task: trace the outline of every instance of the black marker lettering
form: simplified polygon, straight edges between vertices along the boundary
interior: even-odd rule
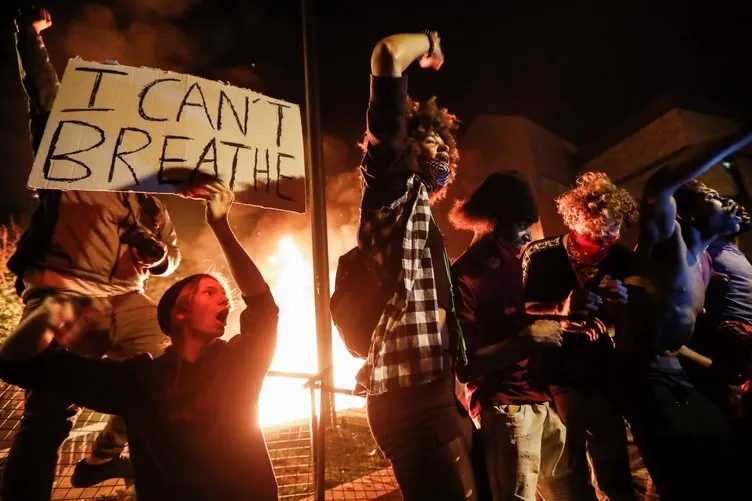
[[[139,114],[143,119],[151,121],[167,121],[169,118],[159,118],[148,115],[147,114],[144,109],[144,103],[148,94],[152,88],[161,83],[171,81],[179,82],[180,80],[176,78],[161,78],[163,79],[158,79],[148,84],[143,88],[139,94],[139,106],[138,108]]]
[[[186,180],[166,179],[164,177],[164,171],[165,163],[170,162],[185,162],[185,158],[175,158],[167,157],[167,152],[168,142],[171,140],[192,140],[192,138],[184,136],[165,135],[164,138],[161,156],[160,159],[160,166],[158,174],[158,184],[180,184]]]
[[[108,177],[108,182],[112,182],[116,161],[119,160],[126,165],[132,176],[136,186],[139,186],[140,184],[135,171],[130,163],[122,157],[123,156],[138,152],[150,145],[152,141],[150,134],[144,130],[136,128],[123,127],[120,132],[117,139],[113,155],[110,169]],[[146,137],[146,143],[139,147],[130,151],[121,152],[120,148],[127,132],[137,132]]]
[[[195,167],[192,172],[190,178],[190,182],[194,181],[202,164],[210,162],[214,164],[214,175],[217,180],[219,176],[218,173],[217,156],[216,143],[216,139],[212,138],[207,144],[200,155]],[[211,158],[206,158],[207,154],[211,148],[213,155]]]
[[[230,190],[234,191],[236,177],[237,167],[238,154],[240,148],[251,150],[253,150],[252,146],[248,146],[240,143],[236,143],[221,141],[221,144],[236,148],[233,156],[231,172],[231,176],[230,180],[229,185]]]
[[[265,151],[266,169],[258,169],[258,148],[256,151],[256,157],[254,163],[254,170],[253,174],[254,184],[254,191],[257,191],[258,185],[258,173],[266,174],[267,178],[266,184],[266,188],[267,194],[270,190],[270,183],[271,181],[270,168],[269,151],[268,148]]]
[[[90,68],[84,67],[78,67],[76,71],[96,73],[96,76],[94,80],[92,90],[89,99],[88,106],[85,108],[77,108],[63,109],[62,112],[91,111],[112,111],[114,108],[95,108],[94,106],[97,94],[100,88],[104,73],[105,74],[124,75],[128,75],[128,72],[111,69]]]
[[[242,122],[232,102],[223,90],[220,90],[219,104],[218,107],[217,130],[222,130],[223,124],[222,116],[223,104],[225,101],[228,103],[239,129],[244,136],[247,135],[249,110],[249,97],[245,95],[245,105],[244,122]]]
[[[177,114],[176,121],[180,122],[181,115],[185,106],[192,106],[201,107],[203,110],[211,127],[214,128],[213,123],[209,114],[204,95],[198,82],[194,82],[186,93],[181,104]],[[200,103],[196,102],[188,102],[188,99],[195,88],[198,91],[201,101]]]
[[[273,102],[268,103],[272,105],[278,107],[277,114],[277,128],[276,143],[277,147],[281,147],[281,141],[283,126],[283,108],[289,108],[290,106],[284,104]]]
[[[281,175],[281,166],[282,158],[294,159],[295,157],[291,155],[285,153],[277,152],[277,161],[276,165],[277,173],[277,184],[276,188],[277,196],[283,200],[294,201],[294,199],[288,196],[281,193],[281,187],[280,189],[282,179],[292,179],[292,176]]]
[[[91,177],[92,172],[87,165],[80,161],[71,157],[72,155],[89,151],[98,147],[105,142],[105,137],[104,130],[96,126],[81,121],[73,120],[68,121],[60,121],[57,126],[53,134],[47,156],[43,165],[43,175],[45,179],[52,181],[58,181],[70,183]],[[56,153],[58,142],[64,127],[69,124],[93,129],[100,135],[99,139],[94,145],[81,149],[64,153]],[[50,174],[53,161],[60,160],[72,162],[80,166],[85,170],[84,174],[77,177],[55,177]]]

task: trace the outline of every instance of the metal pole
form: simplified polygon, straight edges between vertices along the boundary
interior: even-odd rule
[[[310,418],[310,435],[311,455],[312,473],[313,483],[316,491],[317,501],[318,499],[318,487],[319,483],[316,476],[318,472],[316,465],[318,465],[318,452],[321,445],[318,440],[318,423],[315,410],[316,408],[316,384],[311,384],[309,388],[310,394],[311,413]]]
[[[306,179],[312,230],[312,245],[318,354],[318,369],[322,376],[322,383],[333,387],[332,366],[332,338],[329,302],[330,297],[326,213],[326,182],[322,154],[322,136],[320,120],[317,42],[316,23],[316,0],[302,0],[304,64],[306,91],[306,116],[307,138],[306,158],[307,174]],[[316,500],[324,501],[325,485],[325,442],[326,428],[331,410],[331,395],[325,391],[320,391],[320,415],[318,421],[318,444],[316,462]]]

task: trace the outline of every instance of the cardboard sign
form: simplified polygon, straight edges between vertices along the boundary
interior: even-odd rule
[[[305,171],[301,116],[299,106],[219,82],[155,69],[93,63],[75,57],[69,61],[29,178],[28,186],[32,188],[98,191],[129,191],[153,193],[177,193],[198,176],[219,178],[236,193],[236,201],[240,203],[305,213]]]

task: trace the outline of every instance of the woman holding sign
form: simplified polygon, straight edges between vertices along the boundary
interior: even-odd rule
[[[438,33],[427,31],[423,33],[392,35],[380,41],[373,50],[371,61],[371,88],[363,159],[361,167],[365,182],[358,237],[359,247],[394,287],[374,331],[366,362],[356,378],[366,393],[369,425],[379,448],[392,463],[404,500],[446,499],[467,500],[476,499],[475,485],[467,449],[458,420],[454,391],[454,368],[456,360],[464,361],[464,346],[454,312],[451,283],[443,237],[431,214],[431,203],[443,197],[454,176],[458,158],[455,135],[458,120],[433,99],[426,102],[414,101],[407,96],[407,78],[402,74],[412,62],[419,61],[421,67],[439,70],[444,60]]]
[[[55,346],[78,336],[97,315],[78,308],[76,302],[62,297],[48,297],[32,314],[28,315],[0,348],[0,378],[12,384],[56,394],[97,411],[122,415],[128,426],[138,501],[233,501],[238,500],[277,501],[277,484],[258,420],[257,403],[263,381],[271,363],[276,343],[278,309],[270,290],[261,273],[233,234],[228,217],[234,194],[217,180],[195,188],[189,197],[206,200],[206,220],[222,250],[245,307],[240,317],[240,333],[227,341],[223,340],[232,303],[223,281],[210,274],[192,275],[173,284],[163,295],[158,306],[159,328],[172,339],[173,346],[157,359],[144,355],[124,361],[87,358]]]

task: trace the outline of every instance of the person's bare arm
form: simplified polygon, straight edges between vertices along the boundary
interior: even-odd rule
[[[711,142],[702,148],[690,158],[677,164],[664,167],[651,176],[646,183],[643,198],[641,213],[639,246],[638,251],[642,253],[647,252],[657,243],[668,239],[673,235],[677,225],[676,221],[677,209],[673,195],[680,186],[704,173],[725,158],[752,142],[752,126],[747,126],[731,136]]]
[[[685,359],[689,360],[698,365],[707,369],[709,369],[713,363],[712,359],[709,358],[683,345],[679,349],[676,353],[677,354]]]
[[[371,72],[373,76],[385,76],[400,77],[411,63],[419,59],[421,66],[425,68],[430,67],[436,69],[440,68],[444,60],[439,37],[437,32],[431,32],[429,36],[424,33],[398,34],[392,35],[379,41],[373,50],[371,58]],[[433,51],[431,55],[427,55],[431,47],[430,36],[433,41]]]
[[[188,197],[206,200],[206,220],[215,235],[230,269],[231,274],[243,297],[246,307],[240,317],[240,333],[229,341],[224,361],[229,371],[236,370],[246,384],[250,395],[257,395],[272,361],[276,347],[279,310],[269,287],[257,266],[237,239],[230,226],[228,217],[235,194],[219,180],[214,180],[190,189],[187,194]]]
[[[562,330],[558,322],[547,320],[538,320],[526,328],[516,336],[508,338],[502,341],[476,350],[468,354],[468,364],[458,368],[457,377],[460,382],[466,383],[495,371],[510,367],[529,357],[532,351],[540,346],[561,346],[562,340]]]
[[[193,188],[187,193],[188,197],[206,200],[206,220],[215,235],[230,269],[231,274],[243,297],[252,297],[268,291],[268,286],[261,273],[253,261],[237,239],[230,226],[229,219],[229,211],[234,199],[234,193],[220,181],[214,180]]]
[[[671,195],[681,186],[691,180],[696,178],[704,173],[712,167],[752,142],[752,123],[731,134],[709,142],[703,146],[693,155],[685,161],[664,167],[654,174],[646,183],[645,194],[648,198],[654,198]]]
[[[553,316],[567,318],[575,317],[584,318],[588,317],[598,312],[603,301],[601,297],[591,291],[584,289],[576,289],[571,291],[564,301],[554,302],[540,302],[532,301],[526,302],[526,311],[529,316]]]

